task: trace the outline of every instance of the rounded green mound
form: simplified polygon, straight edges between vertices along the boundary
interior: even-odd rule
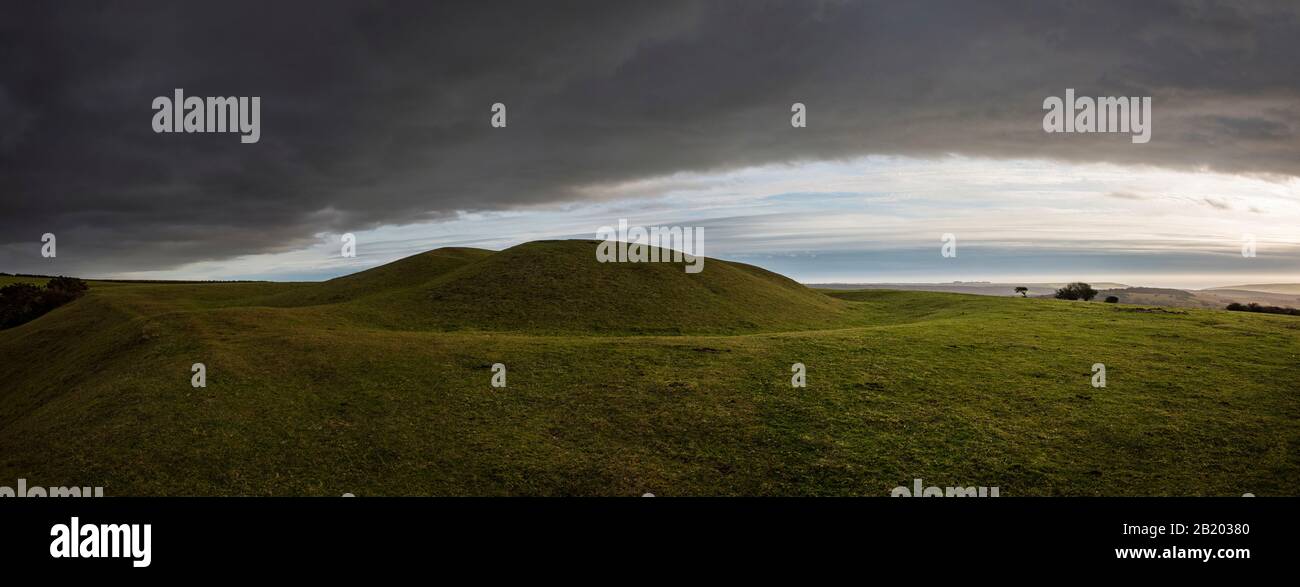
[[[665,334],[800,329],[829,324],[841,318],[846,304],[777,274],[749,265],[706,258],[699,273],[687,273],[685,262],[598,262],[596,241],[569,240],[532,242],[483,256],[425,280],[410,278],[421,285],[359,300],[351,306],[371,318],[392,327],[488,330]]]

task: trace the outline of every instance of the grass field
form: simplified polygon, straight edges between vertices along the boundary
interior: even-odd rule
[[[868,291],[820,293],[758,268],[709,259],[698,276],[671,264],[596,264],[590,242],[551,240],[497,252],[445,248],[327,283],[94,284],[86,297],[0,335],[0,479],[26,478],[33,486],[102,485],[107,495],[641,495],[885,495],[921,477],[927,485],[999,486],[1002,495],[1296,495],[1300,479],[1300,318],[1285,316],[922,292]],[[207,388],[191,388],[191,364],[207,365]],[[807,365],[807,388],[791,388],[791,364]],[[492,363],[507,365],[507,388],[491,387]],[[1107,387],[1091,386],[1093,363],[1107,365]]]

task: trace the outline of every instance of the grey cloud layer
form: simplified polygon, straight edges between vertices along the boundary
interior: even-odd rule
[[[299,248],[316,233],[433,219],[463,210],[487,210],[602,196],[601,186],[672,173],[879,153],[931,156],[953,153],[994,157],[1046,157],[1300,175],[1300,14],[1293,3],[1141,2],[917,2],[501,3],[130,3],[125,5],[29,3],[7,8],[0,33],[0,210],[0,271],[49,271],[39,258],[40,233],[59,234],[60,270],[82,273],[161,269],[192,261]],[[1151,144],[1134,145],[1122,136],[1045,135],[1041,130],[1042,100],[1068,87],[1083,95],[1152,95],[1156,125]],[[150,101],[179,87],[195,96],[262,96],[262,141],[244,146],[233,135],[153,134]],[[508,129],[489,128],[489,105],[500,100],[510,109]],[[789,128],[790,103],[807,103],[809,129]]]

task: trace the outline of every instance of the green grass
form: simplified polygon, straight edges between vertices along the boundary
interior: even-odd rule
[[[0,336],[0,478],[45,485],[103,485],[108,495],[641,495],[884,495],[918,476],[929,485],[998,486],[1005,495],[1295,495],[1300,484],[1300,319],[1283,316],[919,292],[869,291],[818,293],[756,268],[709,259],[702,274],[689,275],[672,265],[595,264],[590,242],[538,242],[497,253],[463,249],[436,251],[350,277],[319,284],[94,284],[87,297]],[[189,382],[194,361],[208,365],[208,388],[193,389]],[[807,364],[808,388],[790,388],[791,363]],[[490,387],[492,363],[508,365],[508,388]],[[1107,364],[1107,388],[1091,387],[1091,365]]]

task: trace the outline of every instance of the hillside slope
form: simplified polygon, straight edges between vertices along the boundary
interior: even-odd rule
[[[475,261],[491,256],[494,252],[484,249],[448,247],[417,254],[366,270],[266,297],[251,300],[249,303],[291,307],[348,302],[371,296],[419,286]]]

